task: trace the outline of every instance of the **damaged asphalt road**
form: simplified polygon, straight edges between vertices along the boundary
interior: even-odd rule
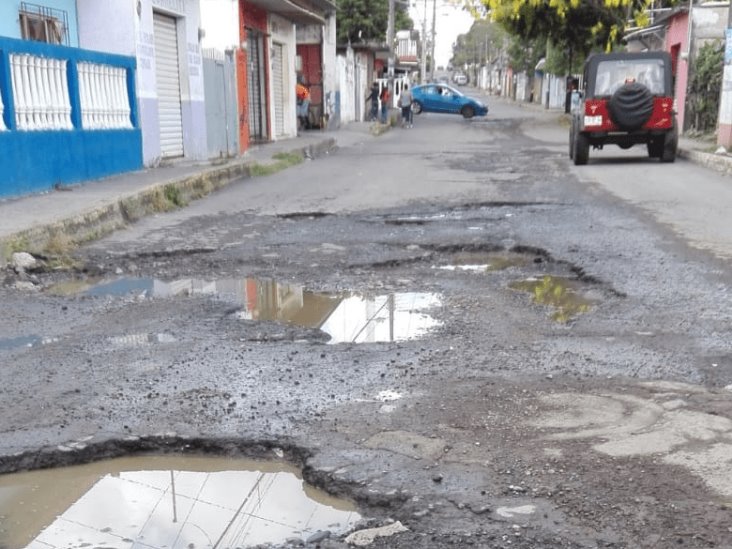
[[[690,246],[668,227],[576,175],[565,157],[566,145],[551,116],[498,105],[484,122],[423,115],[411,131],[397,130],[280,174],[235,185],[179,211],[148,219],[74,252],[62,269],[51,257],[19,274],[9,269],[3,286],[0,349],[0,467],[3,473],[147,452],[196,453],[286,460],[299,467],[309,483],[355,503],[363,519],[353,530],[399,523],[406,528],[372,540],[370,547],[664,548],[669,547],[732,547],[732,371],[729,263]],[[349,547],[345,533],[311,538],[311,547]]]

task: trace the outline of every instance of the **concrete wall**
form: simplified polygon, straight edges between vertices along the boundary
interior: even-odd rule
[[[688,13],[681,13],[671,19],[665,38],[665,50],[671,53],[674,66],[675,66],[675,89],[674,91],[677,110],[677,121],[680,131],[684,129],[685,110],[687,86],[689,71],[689,64],[688,57],[680,54],[689,51],[688,40],[688,34],[689,20]]]
[[[204,71],[206,106],[207,139],[208,153],[210,158],[236,156],[239,150],[237,120],[236,73],[233,53],[230,49],[230,54],[224,54],[213,49],[204,51],[203,67]]]
[[[21,39],[21,34],[19,16],[20,0],[0,0],[0,36]],[[67,11],[68,19],[69,46],[78,48],[79,44],[77,21],[77,6],[75,0],[44,0],[41,2],[30,2],[40,4],[45,7]]]
[[[296,25],[291,21],[271,13],[268,18],[269,36],[268,51],[271,52],[273,42],[282,45],[284,54],[283,67],[284,105],[284,131],[282,135],[276,135],[273,121],[271,136],[273,140],[297,136],[297,131],[295,61],[296,55]],[[268,87],[269,93],[269,120],[274,121],[275,98],[272,72],[270,71],[268,77],[270,79]]]
[[[77,0],[79,28],[79,39],[80,47],[129,56],[136,56],[135,23],[136,16],[134,3],[114,0],[110,0],[103,2],[96,0]]]
[[[194,159],[208,158],[204,95],[204,79],[198,29],[201,25],[199,0],[140,0],[138,13],[137,3],[131,0],[78,0],[80,31],[80,39],[87,48],[133,55],[137,58],[137,92],[143,143],[143,157],[145,165],[152,166],[159,162],[161,156],[158,109],[155,69],[155,55],[153,25],[153,10],[175,17],[178,21],[178,42],[180,73],[181,105],[183,123],[184,157]]]
[[[324,113],[326,117],[328,129],[337,129],[340,125],[340,104],[342,99],[338,89],[337,79],[336,46],[336,16],[333,14],[326,19],[326,23],[323,30],[323,82],[324,104]]]

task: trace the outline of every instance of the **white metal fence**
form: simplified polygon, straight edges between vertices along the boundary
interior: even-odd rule
[[[73,129],[71,114],[71,102],[68,85],[68,61],[27,54],[10,54],[12,88],[15,105],[15,120],[18,129],[28,131]],[[127,91],[127,80],[126,69],[102,64],[79,62],[77,66],[82,128],[91,130],[132,128],[130,103]],[[0,103],[0,118],[2,114],[2,107]]]

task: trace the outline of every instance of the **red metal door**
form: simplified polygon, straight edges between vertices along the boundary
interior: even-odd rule
[[[323,112],[323,86],[322,63],[321,44],[298,44],[296,48],[297,54],[300,57],[302,65],[301,72],[304,80],[304,84],[309,88],[311,97],[311,104],[310,108],[314,118],[320,123]]]

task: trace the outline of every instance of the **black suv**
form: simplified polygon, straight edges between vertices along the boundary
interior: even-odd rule
[[[569,155],[577,166],[588,163],[590,145],[596,149],[602,149],[605,144],[615,144],[624,149],[637,144],[646,144],[649,157],[659,159],[663,162],[673,162],[676,156],[678,132],[675,116],[671,57],[666,51],[598,54],[590,56],[585,63],[583,89],[579,94],[579,104],[573,109],[569,142]]]

